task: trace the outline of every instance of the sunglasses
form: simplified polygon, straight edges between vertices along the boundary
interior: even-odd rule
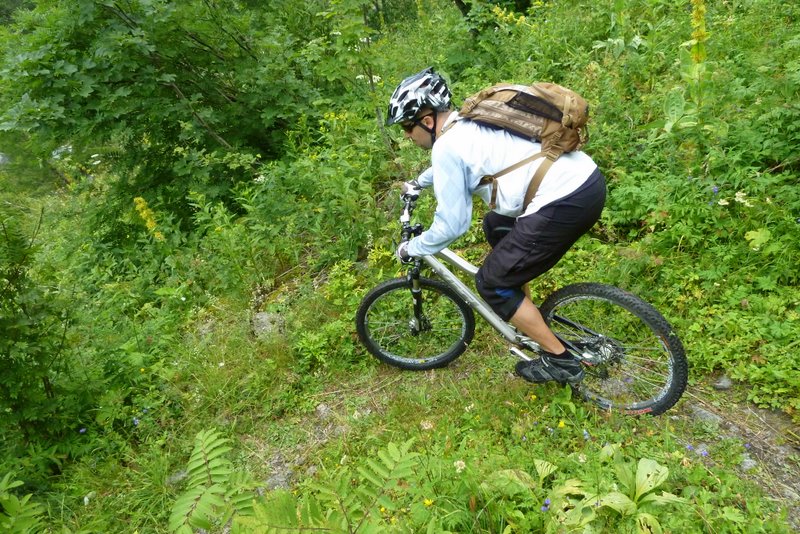
[[[416,118],[409,122],[400,123],[401,128],[407,133],[409,133],[420,123],[423,118],[433,115],[434,114],[430,113]]]

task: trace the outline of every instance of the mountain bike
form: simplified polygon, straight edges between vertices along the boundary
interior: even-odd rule
[[[676,404],[687,386],[688,364],[681,341],[665,318],[651,305],[632,293],[610,285],[590,282],[567,285],[548,296],[539,308],[544,320],[559,339],[584,364],[585,378],[572,387],[580,396],[604,409],[633,414],[661,414]],[[445,367],[465,351],[474,338],[476,311],[510,344],[509,352],[521,360],[532,360],[542,351],[540,346],[501,318],[446,265],[473,277],[479,269],[447,248],[436,254],[413,259],[405,277],[385,281],[369,291],[363,299],[356,314],[358,337],[370,353],[383,362],[402,369],[423,370]],[[423,232],[422,224],[410,224],[417,196],[403,195],[404,208],[400,219],[402,240],[407,240]],[[437,278],[422,276],[423,269],[430,269]]]

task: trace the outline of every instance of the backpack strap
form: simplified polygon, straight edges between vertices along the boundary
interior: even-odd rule
[[[523,201],[522,213],[524,213],[535,195],[545,175],[558,157],[559,157],[559,154],[548,153],[545,159],[537,169],[530,182]]]
[[[496,205],[496,199],[498,186],[497,183],[497,179],[520,168],[525,165],[547,154],[544,152],[538,152],[492,175],[488,175],[481,178],[479,185],[485,185],[492,184],[492,189],[491,200],[489,205],[490,209],[495,209]],[[525,203],[525,208],[526,206],[529,201]],[[530,193],[530,185],[528,191]],[[543,165],[548,162],[543,162]],[[539,180],[541,183],[541,176]],[[526,200],[528,197],[526,193]]]

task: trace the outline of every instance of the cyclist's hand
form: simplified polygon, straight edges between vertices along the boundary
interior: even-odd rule
[[[401,186],[401,191],[403,196],[408,196],[412,198],[412,200],[416,200],[419,196],[421,192],[421,188],[419,184],[416,179],[403,183]]]
[[[404,240],[398,247],[396,251],[396,256],[402,264],[408,264],[413,262],[413,258],[407,253],[408,242]]]

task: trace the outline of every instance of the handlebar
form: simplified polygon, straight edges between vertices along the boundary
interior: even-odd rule
[[[414,225],[410,224],[412,214],[416,206],[416,200],[418,199],[418,195],[413,195],[403,194],[401,197],[404,203],[404,207],[400,218],[401,228],[401,242],[405,242],[422,233],[423,229],[422,225],[418,223]]]

